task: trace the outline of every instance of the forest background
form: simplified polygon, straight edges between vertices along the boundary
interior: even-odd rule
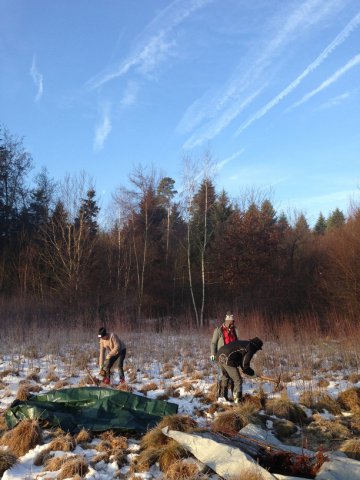
[[[113,194],[112,217],[106,226],[98,224],[100,209],[94,184],[85,173],[55,181],[45,169],[36,175],[34,184],[29,177],[33,164],[31,154],[25,150],[23,141],[3,126],[0,130],[0,286],[1,322],[48,323],[70,325],[74,322],[81,322],[85,325],[104,324],[114,321],[135,327],[144,322],[151,322],[158,330],[168,324],[173,328],[208,326],[215,318],[221,320],[226,310],[232,310],[238,316],[261,316],[271,327],[285,319],[304,325],[299,319],[309,318],[324,330],[346,323],[354,326],[358,321],[360,305],[360,207],[356,203],[350,204],[347,215],[337,208],[326,219],[321,212],[314,226],[310,227],[304,214],[295,210],[291,216],[275,210],[270,197],[262,192],[248,191],[235,200],[230,198],[225,191],[217,191],[209,153],[205,153],[200,163],[185,159],[182,186],[176,186],[174,180],[151,169],[140,167],[134,168],[127,187],[121,187]]]

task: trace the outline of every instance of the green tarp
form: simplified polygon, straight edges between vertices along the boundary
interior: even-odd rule
[[[73,433],[77,432],[84,428],[90,431],[99,432],[111,429],[116,431],[144,433],[155,425],[164,416],[176,414],[179,406],[173,403],[149,398],[123,391],[98,387],[83,387],[81,388],[69,388],[51,391],[45,394],[31,396],[27,401],[15,400],[5,415],[8,426],[12,429],[21,419],[38,419],[48,425],[55,427],[59,426],[65,431]]]

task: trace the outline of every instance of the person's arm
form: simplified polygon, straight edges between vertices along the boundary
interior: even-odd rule
[[[111,334],[110,339],[110,351],[107,356],[107,358],[109,358],[119,354],[121,349],[121,344],[119,339],[116,334]]]
[[[103,366],[105,354],[105,349],[102,344],[102,342],[100,339],[100,344],[99,361],[99,368],[101,368]]]
[[[243,358],[243,362],[242,369],[245,374],[250,376],[254,376],[255,375],[255,371],[250,367],[250,363],[254,353],[251,347],[249,347]]]
[[[211,356],[215,355],[217,352],[217,348],[219,337],[219,328],[216,327],[214,330],[212,338],[210,347],[211,351]]]

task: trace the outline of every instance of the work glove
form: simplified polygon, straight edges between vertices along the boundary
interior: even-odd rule
[[[211,355],[210,358],[210,359],[213,363],[215,360],[215,355]]]

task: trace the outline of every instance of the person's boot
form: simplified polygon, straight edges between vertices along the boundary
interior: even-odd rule
[[[110,385],[110,378],[109,377],[105,377],[103,381],[103,383],[108,385],[109,383]]]
[[[242,403],[243,399],[243,398],[241,393],[238,393],[234,395],[234,403],[237,404]]]
[[[224,387],[223,392],[223,396],[226,401],[229,401],[228,392],[228,387]]]

